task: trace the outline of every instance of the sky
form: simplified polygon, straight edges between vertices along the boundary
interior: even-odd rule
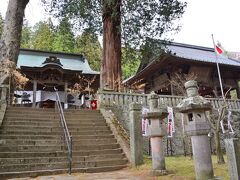
[[[181,31],[175,35],[171,35],[175,42],[183,43],[202,46],[209,47],[213,47],[212,37],[211,34],[213,34],[216,42],[220,42],[224,49],[228,51],[240,52],[240,25],[239,21],[240,15],[240,0],[185,0],[188,4],[188,5],[184,14],[179,23],[182,25]],[[47,19],[47,15],[44,10],[41,6],[40,0],[31,0],[26,9],[26,18],[29,22],[30,25],[34,25],[38,21]],[[3,16],[7,8],[8,0],[0,0],[0,11]]]

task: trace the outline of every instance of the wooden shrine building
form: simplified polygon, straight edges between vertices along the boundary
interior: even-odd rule
[[[19,90],[14,93],[20,96],[24,95],[22,93],[28,94],[29,98],[28,103],[32,104],[32,106],[43,107],[45,103],[49,107],[53,106],[56,99],[56,93],[54,89],[55,88],[58,90],[61,102],[67,105],[69,100],[68,98],[69,90],[73,88],[76,83],[80,86],[80,90],[85,91],[92,91],[91,93],[96,92],[99,87],[99,72],[93,71],[90,67],[87,60],[84,56],[80,54],[60,53],[41,51],[35,50],[21,49],[18,59],[17,66],[21,71],[29,80],[25,86],[24,90]],[[76,101],[76,97],[72,96],[72,103]],[[20,101],[24,101],[24,99],[20,98]]]
[[[221,92],[217,70],[216,61],[216,55],[213,48],[210,48],[192,45],[177,43],[166,43],[166,50],[162,52],[159,56],[155,57],[144,64],[143,61],[141,64],[136,75],[127,80],[127,81],[123,84],[131,89],[142,89],[146,93],[150,93],[152,90],[159,94],[172,95],[177,95],[175,90],[170,81],[176,73],[180,73],[186,75],[195,74],[196,80],[199,86],[199,92],[202,96],[211,97],[221,97]],[[235,91],[239,99],[240,97],[240,88],[239,84],[240,78],[240,61],[233,59],[227,57],[227,56],[222,55],[218,57],[218,61],[220,69],[223,84],[223,88],[225,93],[230,89]]]

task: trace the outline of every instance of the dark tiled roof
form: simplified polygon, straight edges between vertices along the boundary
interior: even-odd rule
[[[216,62],[216,56],[217,56],[219,65],[220,64],[225,65],[236,66],[234,67],[239,68],[240,66],[240,61],[235,59],[230,58],[224,55],[217,55],[215,53],[214,48],[211,48],[193,45],[179,43],[171,42],[167,42],[169,43],[165,43],[166,49],[166,54],[163,53],[161,56],[153,58],[147,65],[140,67],[136,75],[131,77],[123,82],[126,84],[131,83],[137,79],[140,78],[144,77],[145,73],[148,72],[148,73],[157,68],[159,64],[161,64],[160,60],[159,62],[158,60],[165,56],[167,54],[172,54],[170,55],[176,57],[175,60],[179,61],[186,60],[206,63],[210,63],[215,64]],[[158,65],[155,64],[157,63]]]
[[[167,45],[167,49],[171,51],[172,55],[179,57],[196,61],[208,62],[212,63],[216,63],[216,55],[213,48],[204,47],[200,46],[191,45],[178,43],[171,43]],[[218,55],[218,63],[221,64],[236,66],[240,66],[240,61],[230,58],[224,55]]]

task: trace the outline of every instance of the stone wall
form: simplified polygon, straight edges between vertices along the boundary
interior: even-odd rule
[[[174,133],[172,138],[164,138],[165,150],[165,154],[168,155],[190,155],[192,154],[190,137],[188,137],[184,135],[184,131],[182,125],[182,114],[175,111],[174,112],[175,124],[176,132]],[[129,135],[129,112],[128,107],[124,106],[113,106],[107,108],[111,110],[128,133]],[[227,137],[232,136],[240,138],[240,110],[232,110],[232,117],[233,121],[232,124],[235,131],[235,135],[229,134],[221,134],[221,141],[222,147],[224,150],[224,139],[227,135]],[[150,155],[151,149],[150,151],[149,138],[147,137],[143,137],[144,145],[144,153]],[[211,143],[211,150],[213,154],[215,151],[214,138],[210,136],[209,138]],[[167,118],[165,121],[166,125],[167,123]]]

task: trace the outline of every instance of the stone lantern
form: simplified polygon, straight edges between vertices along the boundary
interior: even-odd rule
[[[152,174],[155,175],[163,175],[167,174],[166,171],[165,162],[164,151],[163,138],[167,133],[167,128],[165,127],[164,118],[166,118],[168,114],[166,109],[164,109],[158,106],[158,95],[153,92],[148,97],[149,104],[150,110],[144,117],[148,119],[149,123],[148,130],[148,136],[150,137],[152,156],[152,163],[153,169]]]
[[[196,178],[198,180],[212,179],[214,175],[213,174],[213,169],[211,157],[210,143],[208,135],[210,131],[210,125],[207,119],[206,112],[212,109],[211,103],[198,94],[198,87],[196,81],[189,81],[185,83],[185,87],[187,92],[188,97],[181,102],[177,107],[184,116],[184,120],[187,121],[185,127],[185,131],[187,135],[191,136],[192,148],[195,168]]]

